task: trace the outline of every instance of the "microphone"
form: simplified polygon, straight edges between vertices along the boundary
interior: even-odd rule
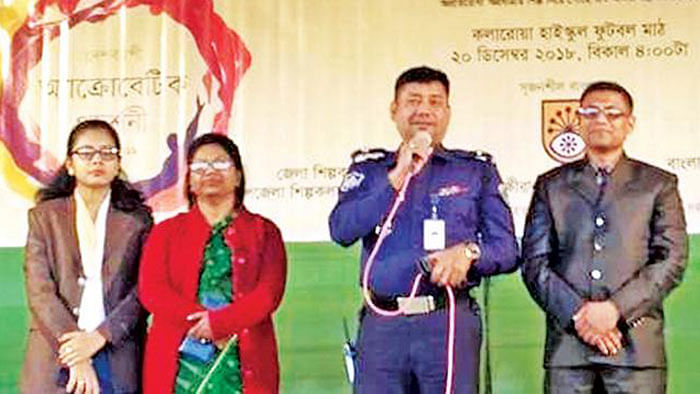
[[[412,154],[412,159],[414,166],[413,172],[417,172],[416,170],[416,166],[423,161],[427,160],[427,156],[429,156],[432,152],[431,143],[432,145],[432,139],[431,135],[427,132],[423,131],[419,131],[413,136],[409,142],[409,147],[414,151]],[[416,151],[423,152],[428,152],[424,157],[417,153]]]
[[[430,146],[432,143],[432,137],[428,132],[424,131],[419,131],[413,136],[409,142],[409,147],[415,150],[424,151],[426,152],[430,150]],[[414,156],[421,157],[415,153],[414,152]]]

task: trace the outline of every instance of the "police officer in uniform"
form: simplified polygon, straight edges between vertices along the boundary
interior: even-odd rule
[[[622,144],[635,125],[632,96],[621,86],[610,82],[598,82],[588,87],[582,94],[578,112],[587,152],[585,159],[558,167],[542,175],[537,179],[524,233],[522,273],[528,290],[547,316],[547,334],[544,360],[546,393],[664,393],[666,385],[666,363],[663,332],[664,323],[663,300],[681,280],[687,261],[687,240],[685,220],[675,175],[645,163],[626,157]]]
[[[339,190],[339,199],[329,218],[331,237],[344,247],[362,239],[362,270],[378,238],[379,232],[399,191],[406,185],[405,198],[397,210],[391,229],[377,253],[369,275],[369,296],[373,304],[385,310],[402,308],[403,314],[393,317],[380,315],[371,308],[363,308],[358,336],[358,373],[354,384],[357,393],[444,393],[448,367],[448,300],[445,285],[454,288],[456,303],[453,393],[478,393],[479,361],[481,326],[479,307],[469,294],[469,290],[478,285],[483,277],[514,271],[517,267],[517,249],[511,213],[499,191],[500,177],[488,154],[447,149],[441,144],[450,119],[449,81],[443,72],[426,67],[416,67],[406,71],[396,80],[395,97],[389,108],[402,140],[396,153],[378,149],[356,153]],[[400,307],[410,293],[414,279],[421,271],[418,262],[421,258],[430,271],[419,283],[414,302]]]

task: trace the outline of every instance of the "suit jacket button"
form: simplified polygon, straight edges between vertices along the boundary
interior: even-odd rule
[[[590,273],[591,278],[592,278],[595,280],[600,280],[602,277],[602,271],[601,271],[597,269],[593,269]]]
[[[596,227],[600,228],[604,226],[605,222],[605,221],[604,217],[600,216],[596,216],[595,221],[595,223]]]

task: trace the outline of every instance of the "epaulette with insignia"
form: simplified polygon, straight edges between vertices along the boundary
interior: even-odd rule
[[[451,151],[454,155],[461,158],[465,158],[472,159],[488,163],[491,163],[493,158],[492,155],[484,151],[479,150],[471,151],[460,150],[456,149]]]
[[[351,155],[353,163],[359,163],[367,161],[379,161],[383,159],[387,156],[389,152],[383,149],[379,148],[373,149],[361,149],[356,151]]]

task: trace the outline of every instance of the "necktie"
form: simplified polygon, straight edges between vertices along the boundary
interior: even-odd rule
[[[605,167],[601,167],[596,170],[596,182],[599,187],[599,192],[597,202],[599,204],[602,199],[604,194],[610,178],[610,169]]]

